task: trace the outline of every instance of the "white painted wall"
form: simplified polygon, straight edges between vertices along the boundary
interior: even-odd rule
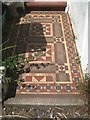
[[[89,56],[90,52],[90,49],[89,51],[90,47],[90,34],[88,34],[88,63],[89,61],[88,66],[88,71],[90,74],[90,54]],[[90,23],[89,25],[90,17],[90,1],[88,4],[88,33],[90,33]]]
[[[81,57],[81,62],[83,73],[86,68],[88,63],[88,2],[85,2],[86,1],[84,0],[84,2],[81,1],[82,2],[76,2],[76,0],[67,0],[68,7],[68,11],[70,16],[74,31],[77,38],[76,41],[77,46],[79,54]]]

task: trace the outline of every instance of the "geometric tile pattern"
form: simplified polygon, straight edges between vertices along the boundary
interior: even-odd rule
[[[82,79],[82,74],[81,73],[80,66],[78,66],[75,57],[76,59],[77,53],[75,44],[73,40],[73,36],[70,25],[69,24],[69,19],[67,15],[63,14],[62,16],[63,24],[63,28],[64,32],[65,40],[67,47],[67,52],[69,60],[70,65],[70,69],[73,81],[74,80],[75,80],[77,77],[79,82],[79,79]]]
[[[53,32],[52,34],[52,24],[50,23],[40,23],[36,22],[38,23],[34,22],[36,23],[31,23],[30,30],[30,36],[43,36],[43,35],[47,37],[48,37],[52,36]]]
[[[45,74],[39,73],[28,73],[24,75],[23,73],[23,77],[22,75],[23,79],[25,79],[25,83],[40,83],[38,84],[47,83],[54,83],[55,81],[55,74],[51,74],[47,73],[49,74],[45,73],[47,74],[43,73]]]
[[[63,71],[63,72],[67,70],[68,70],[68,66],[56,64],[56,70],[60,72]]]
[[[58,42],[62,42],[63,44],[64,39],[60,37],[53,37],[54,39],[54,44]]]
[[[24,94],[28,92],[28,94],[37,94],[37,92],[40,94],[42,94],[42,92],[46,94],[50,94],[48,93],[53,94],[59,93],[58,94],[66,93],[64,94],[69,93],[75,93],[73,94],[77,93],[78,89],[79,91],[79,86],[77,85],[73,86],[75,85],[71,86],[70,84],[63,84],[65,85],[61,84],[63,85],[56,84],[58,85],[54,84],[39,84],[41,85],[37,84],[39,85],[35,84],[34,85],[32,84],[21,84],[21,85],[17,87],[17,89],[18,95],[20,93]]]
[[[26,27],[26,33],[24,28],[24,30],[25,36],[24,34],[25,40],[25,42],[28,41],[27,48],[26,52],[24,53],[26,58],[31,55],[35,58],[33,60],[29,62],[29,65],[33,63],[36,64],[41,65],[41,67],[42,68],[38,69],[34,66],[30,73],[25,73],[21,75],[23,80],[25,81],[18,86],[17,87],[17,94],[69,94],[76,94],[80,93],[77,91],[80,89],[79,85],[79,81],[83,80],[82,79],[82,75],[80,66],[77,64],[76,60],[77,52],[75,43],[73,40],[73,36],[71,28],[68,14],[64,13],[65,12],[53,13],[40,13],[40,15],[39,12],[37,14],[33,13],[29,14],[27,14],[23,17],[20,20],[20,24],[29,24],[28,29],[28,31]],[[49,64],[48,63],[52,64],[50,67],[50,65],[42,67],[41,63],[45,64]],[[23,39],[22,38],[21,34],[18,35],[19,40]],[[43,40],[43,38],[45,43],[44,45]]]
[[[38,61],[38,63],[42,62],[40,63],[45,62],[54,62],[54,55],[53,51],[54,47],[52,43],[48,43],[46,44],[48,45],[44,46],[40,43],[35,43],[37,44],[33,43],[30,43],[27,47],[27,51],[30,51],[25,54],[26,58],[30,56],[31,55],[34,57],[35,61]]]

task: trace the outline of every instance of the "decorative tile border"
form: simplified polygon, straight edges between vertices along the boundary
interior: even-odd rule
[[[68,55],[67,59],[68,57],[69,67],[70,65],[70,70],[72,75],[72,79],[75,79],[73,78],[77,76],[79,80],[82,80],[82,73],[79,71],[81,71],[79,65],[77,63],[75,58],[76,58],[77,51],[76,50],[75,42],[73,40],[73,36],[71,28],[69,19],[67,18],[70,17],[66,14],[64,14],[62,15],[62,19],[63,23],[62,21],[63,27],[64,32],[65,40],[67,44],[66,47],[67,45],[67,54],[68,52],[67,56]]]
[[[70,94],[75,93],[73,94],[78,94],[78,90],[80,89],[78,85],[79,84],[71,86],[71,84],[61,84],[63,85],[55,84],[30,84],[26,83],[28,84],[21,84],[21,85],[17,87],[17,93],[20,94],[36,94],[38,91],[38,94],[58,94],[56,93],[61,94]]]

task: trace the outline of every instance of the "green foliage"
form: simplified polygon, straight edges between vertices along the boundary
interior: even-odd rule
[[[80,92],[82,97],[85,102],[88,100],[88,94],[90,93],[89,82],[90,78],[90,74],[86,73],[84,78],[83,82],[80,83],[80,89],[81,87]]]
[[[19,62],[18,61],[18,57],[16,56],[11,56],[13,57],[9,57],[5,59],[2,63],[2,65],[6,67],[6,69],[13,70],[17,69],[17,65]]]
[[[6,41],[0,45],[0,52],[2,52],[9,49],[14,48],[16,48],[16,45],[4,47],[3,49],[3,47],[8,41],[9,40]]]
[[[6,77],[6,78],[8,82],[12,82],[12,77]]]
[[[10,56],[4,59],[1,63],[2,66],[5,66],[6,70],[6,76],[7,80],[9,83],[14,81],[18,79],[19,72],[20,73],[23,71],[25,70],[23,69],[25,65],[26,64],[30,62],[30,61],[34,61],[38,59],[38,58],[42,56],[42,55],[37,54],[36,56],[31,55],[30,54],[28,58],[25,57],[25,54],[18,54],[20,55],[16,55]],[[17,46],[13,46],[7,47],[2,49],[3,45],[9,41],[5,41],[0,47],[0,51],[2,52],[8,49],[10,49],[15,47]]]
[[[25,55],[23,54],[22,54],[18,56],[18,60],[20,60],[25,59]]]
[[[81,63],[80,58],[79,56],[77,59],[76,57],[76,61],[78,65],[79,64]]]
[[[15,45],[13,46],[9,46],[2,49],[0,47],[0,50],[1,52],[6,50],[9,49],[17,47]]]
[[[27,57],[25,60],[26,63],[29,63],[30,61],[29,57],[28,59]]]
[[[80,58],[81,58],[79,55],[78,51],[77,54],[76,60],[77,64],[80,64],[81,62]]]
[[[14,80],[15,73],[16,74],[21,70],[21,66],[22,64],[25,65],[25,64],[30,62],[31,61],[35,59],[31,54],[28,58],[25,58],[25,54],[20,54],[22,55],[17,55],[11,56],[3,60],[5,61],[2,61],[2,65],[5,66],[6,70],[6,75],[8,76],[5,76],[9,79],[7,79],[9,83],[10,82]]]
[[[73,38],[74,43],[77,38],[75,35],[72,25],[73,24],[71,24],[73,37]]]

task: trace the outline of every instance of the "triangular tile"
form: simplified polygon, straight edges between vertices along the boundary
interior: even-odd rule
[[[39,58],[38,61],[45,61],[45,59],[43,58]]]
[[[51,55],[51,50],[48,50],[47,53],[49,55]]]
[[[47,30],[49,33],[50,31],[50,27],[47,27],[46,31]]]
[[[41,81],[44,77],[45,76],[34,76],[34,77],[37,81]]]

